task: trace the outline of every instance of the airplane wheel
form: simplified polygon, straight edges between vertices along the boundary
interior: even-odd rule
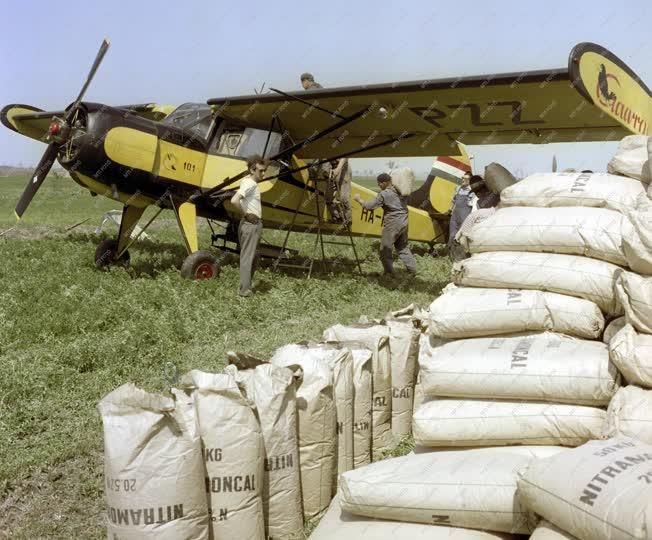
[[[211,279],[215,278],[219,272],[219,263],[214,254],[208,251],[198,251],[191,254],[185,259],[181,268],[181,275],[185,278],[196,280]]]
[[[118,241],[113,239],[104,239],[98,246],[95,253],[95,263],[96,267],[102,269],[112,265],[116,265],[129,266],[130,256],[128,251],[125,251],[119,259],[116,259],[118,246]]]

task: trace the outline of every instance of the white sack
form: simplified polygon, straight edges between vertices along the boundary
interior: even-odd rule
[[[622,436],[631,437],[652,445],[652,390],[644,389],[631,385],[622,388],[617,392],[609,405],[603,432],[603,438]]]
[[[514,252],[505,251],[475,254],[453,266],[453,277],[455,284],[478,287],[530,289],[536,289],[579,297],[595,302],[602,311],[615,316],[621,315],[623,311],[614,293],[614,283],[616,276],[622,269],[611,263],[573,255]]]
[[[590,441],[582,446],[545,459],[532,460],[528,466],[519,472],[518,496],[522,505],[581,540],[626,540],[648,538],[652,527],[652,479],[650,475],[652,464],[652,446],[630,438],[614,438],[614,439]]]
[[[648,184],[652,179],[652,170],[649,159],[648,150],[649,142],[652,138],[642,135],[630,135],[625,137],[621,140],[615,155],[608,163],[607,168],[609,173],[621,175],[637,179]]]
[[[209,527],[207,503],[204,481],[204,471],[199,434],[197,430],[192,401],[183,394],[176,400],[160,395],[147,393],[131,384],[125,384],[104,397],[97,406],[102,419],[104,431],[104,481],[107,504],[107,537],[129,540],[149,539],[172,540],[187,538],[208,539]]]
[[[354,402],[353,367],[353,357],[349,348],[345,348],[331,360],[331,367],[333,374],[334,397],[336,408],[337,434],[337,467],[333,472],[333,495],[336,491],[338,475],[354,468],[354,447],[353,424]]]
[[[461,234],[458,241],[470,253],[501,251],[541,252],[580,255],[610,262],[623,266],[627,265],[622,238],[632,236],[632,226],[628,218],[620,212],[602,208],[584,208],[578,207],[550,208],[508,207],[500,209],[489,217]]]
[[[591,439],[600,438],[603,424],[606,414],[604,410],[586,406],[544,403],[471,399],[429,399],[414,413],[413,426],[414,439],[417,444],[427,446],[492,446],[526,444],[577,446]]]
[[[626,325],[626,320],[624,316],[612,320],[606,327],[602,337],[602,341],[608,345],[613,337]]]
[[[623,234],[623,252],[627,260],[627,265],[635,272],[641,274],[652,275],[652,211],[632,211],[626,213],[626,221],[630,224],[626,229],[628,234]]]
[[[354,468],[358,468],[371,462],[371,449],[372,441],[371,434],[373,390],[372,385],[372,351],[361,342],[351,341],[342,341],[338,343],[352,351],[353,359],[353,379],[354,395],[353,418],[353,450]]]
[[[323,339],[327,341],[359,341],[372,350],[373,405],[372,418],[372,442],[373,456],[378,457],[385,451],[391,449],[392,445],[391,419],[392,411],[391,364],[389,338],[390,328],[384,325],[369,323],[371,324],[335,325],[323,331]]]
[[[390,319],[385,322],[390,329],[391,376],[392,394],[392,418],[391,423],[394,442],[397,443],[404,437],[411,434],[411,422],[413,410],[414,390],[416,378],[420,331],[415,327],[411,319],[409,318],[404,320],[398,319]]]
[[[615,287],[614,287],[617,300],[623,307],[627,323],[632,325],[637,331],[649,334],[652,334],[652,277],[645,278],[634,273],[621,270],[616,275]]]
[[[263,466],[264,452],[262,432],[251,402],[244,397],[234,377],[229,373],[218,374],[192,370],[182,377],[181,384],[187,392],[192,392],[201,438],[207,477],[205,484],[209,499],[212,532],[211,537],[216,540],[228,540],[234,538],[253,540],[265,538],[264,516],[262,500]]]
[[[390,170],[390,175],[392,179],[392,183],[398,190],[402,196],[407,196],[411,194],[414,188],[415,178],[414,171],[409,167],[403,167],[401,168]]]
[[[304,510],[304,518],[308,519],[317,515],[328,506],[332,493],[333,472],[336,468],[337,438],[332,368],[330,362],[334,355],[346,354],[346,351],[309,347],[305,344],[290,344],[276,350],[271,360],[272,364],[282,367],[300,366],[303,372],[303,377],[297,393],[299,452],[302,498]]]
[[[333,499],[327,512],[320,521],[317,527],[310,536],[309,540],[449,540],[517,540],[516,536],[511,534],[426,524],[391,521],[357,516],[341,509],[340,495]]]
[[[420,331],[424,315],[419,307],[415,304],[411,304],[405,308],[388,313],[384,319],[370,319],[365,316],[360,317],[360,323],[372,323],[384,325],[390,328],[391,375],[392,393],[392,435],[395,444],[411,433],[411,419],[413,408],[414,390]]]
[[[609,343],[611,360],[620,371],[628,382],[636,384],[643,387],[652,388],[652,335],[637,332],[631,325],[627,324],[619,331],[614,336]]]
[[[620,211],[649,205],[646,194],[646,186],[638,180],[605,173],[538,173],[529,176],[513,185],[508,187],[501,192],[501,206],[555,207],[566,206],[602,207]]]
[[[264,480],[262,494],[267,534],[268,538],[276,539],[297,537],[303,530],[303,515],[299,466],[299,455],[297,433],[296,378],[290,369],[262,362],[253,369],[237,369],[233,364],[224,369],[233,374],[237,381],[243,381],[249,399],[254,402],[262,430],[264,445]]]
[[[433,335],[448,339],[506,334],[528,331],[539,331],[548,330],[590,339],[599,338],[604,326],[604,317],[596,304],[588,300],[550,292],[534,290],[481,288],[471,287],[457,287],[453,284],[449,284],[429,307],[429,330]]]
[[[541,520],[528,540],[576,540],[576,538],[562,530],[546,520]]]
[[[345,473],[340,479],[340,493],[343,510],[358,515],[383,519],[516,533],[530,533],[525,513],[516,497],[516,472],[528,464],[533,457],[528,447],[501,449],[490,448],[442,451],[408,455],[379,461],[366,467]],[[558,449],[552,449],[543,455],[554,454]]]
[[[620,374],[610,362],[608,347],[602,342],[577,339],[560,334],[548,333],[536,333],[527,335],[465,339],[447,342],[439,346],[431,347],[428,342],[423,344],[419,354],[419,363],[423,390],[426,395],[468,398],[532,400],[601,406],[607,405],[619,386]]]

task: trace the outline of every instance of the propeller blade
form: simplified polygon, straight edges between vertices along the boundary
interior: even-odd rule
[[[34,172],[31,178],[15,208],[15,213],[18,219],[20,219],[52,167],[57,156],[60,145],[54,142],[49,144]]]
[[[557,162],[556,155],[553,155],[552,166],[552,171],[553,173],[557,171]]]
[[[83,97],[95,74],[107,51],[110,45],[109,40],[105,38],[102,43],[91,68],[86,81],[73,105],[68,111],[66,119],[69,122]]]

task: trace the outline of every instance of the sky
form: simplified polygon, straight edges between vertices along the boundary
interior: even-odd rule
[[[577,43],[589,40],[604,46],[626,62],[648,85],[652,86],[652,1],[575,0],[464,2],[429,0],[391,2],[380,0],[332,0],[328,2],[252,1],[113,1],[98,3],[69,0],[64,3],[0,0],[4,23],[0,38],[0,104],[25,103],[47,110],[60,110],[76,98],[103,37],[111,39],[111,46],[84,100],[112,105],[151,102],[175,104],[223,96],[249,94],[263,84],[287,90],[300,90],[299,74],[308,70],[326,87],[452,77],[566,67],[570,50]],[[560,168],[604,170],[618,143],[596,143],[468,147],[476,174],[493,160],[522,175],[550,170],[554,155]],[[0,125],[0,164],[31,166],[37,163],[46,145],[24,138]],[[398,166],[412,166],[418,177],[429,172],[431,158],[395,159]],[[352,162],[354,170],[372,169],[376,173],[386,169],[387,159],[359,159]]]

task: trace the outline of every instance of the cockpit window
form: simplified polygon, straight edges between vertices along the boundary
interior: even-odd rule
[[[214,141],[209,152],[224,155],[246,158],[256,154],[268,158],[278,153],[281,147],[282,137],[280,133],[274,132],[269,133],[268,131],[249,127],[228,126],[224,130]]]
[[[205,141],[208,135],[212,120],[212,114],[211,109],[208,105],[199,103],[187,103],[180,106],[161,121],[161,123],[171,125],[183,130],[193,136]]]

